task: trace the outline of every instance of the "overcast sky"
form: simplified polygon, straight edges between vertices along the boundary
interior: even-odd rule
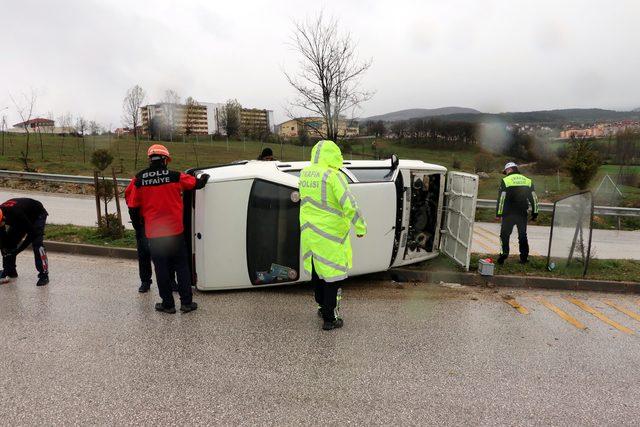
[[[293,95],[283,76],[282,69],[296,70],[297,57],[288,44],[293,22],[321,11],[339,18],[342,30],[349,31],[358,42],[360,56],[374,61],[362,84],[377,93],[356,115],[368,116],[407,108],[457,106],[472,107],[486,112],[519,111],[572,107],[598,107],[618,109],[640,108],[640,1],[532,0],[365,1],[361,0],[323,1],[190,1],[0,0],[0,108],[13,124],[18,119],[8,93],[18,99],[33,88],[38,94],[37,115],[70,113],[116,127],[121,125],[122,100],[128,87],[139,84],[146,90],[148,102],[159,101],[165,89],[175,89],[182,97],[191,96],[200,101],[219,102],[236,97],[243,106],[273,109],[278,122],[284,119],[284,107]]]

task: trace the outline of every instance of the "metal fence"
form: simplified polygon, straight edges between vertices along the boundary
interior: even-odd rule
[[[640,217],[640,208],[617,207],[607,206],[594,206],[594,214],[602,216],[631,217]],[[496,209],[496,200],[484,199],[477,199],[477,208],[482,209]],[[553,212],[553,203],[539,203],[539,210],[542,212]]]
[[[29,172],[12,171],[4,170],[0,170],[0,178],[7,178],[20,179],[44,181],[62,183],[87,184],[94,185],[94,178],[91,176],[81,176],[57,174],[49,174]],[[118,178],[118,184],[125,186],[130,182],[130,179]]]
[[[0,178],[6,178],[23,179],[45,181],[63,183],[88,184],[93,184],[93,177],[56,174],[48,174],[16,171],[0,170]],[[640,217],[640,208],[617,207],[605,206],[595,206],[594,211],[594,215],[624,217]],[[496,209],[496,200],[484,199],[477,199],[477,209]],[[540,203],[539,206],[541,212],[553,212],[553,203]],[[118,184],[125,186],[129,184],[129,179],[118,178]]]

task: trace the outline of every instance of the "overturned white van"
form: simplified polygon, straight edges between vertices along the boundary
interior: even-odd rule
[[[309,162],[243,161],[226,165],[189,170],[191,174],[207,173],[211,177],[203,190],[185,193],[185,231],[192,255],[192,270],[195,284],[198,290],[221,290],[291,284],[310,280],[310,275],[302,269],[300,245],[298,175]],[[445,167],[414,160],[398,160],[395,156],[390,160],[368,161],[345,161],[342,169],[368,225],[368,234],[360,240],[352,236],[353,266],[350,276],[383,271],[390,268],[419,262],[436,257],[441,251],[468,269],[479,177],[470,173],[448,172]]]

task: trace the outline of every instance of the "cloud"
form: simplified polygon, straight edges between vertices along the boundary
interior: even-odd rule
[[[640,30],[633,19],[640,13],[640,3],[629,1],[540,0],[534,3],[495,1],[375,1],[302,3],[290,0],[224,2],[159,0],[152,2],[77,0],[43,1],[24,0],[3,3],[0,30],[2,66],[0,70],[0,108],[11,105],[7,95],[38,90],[38,113],[43,115],[51,110],[56,116],[67,111],[106,123],[120,124],[122,99],[127,89],[137,83],[146,89],[149,102],[159,100],[166,89],[176,89],[180,95],[213,102],[236,98],[246,106],[275,109],[277,119],[284,119],[283,103],[293,95],[282,74],[282,68],[294,70],[298,61],[286,44],[291,32],[291,23],[322,10],[337,17],[358,43],[360,58],[373,58],[373,66],[362,82],[377,93],[358,114],[365,116],[405,108],[456,105],[492,110],[517,111],[570,106],[624,108],[639,106],[640,83],[634,73],[640,65]],[[9,110],[11,120],[16,112]]]

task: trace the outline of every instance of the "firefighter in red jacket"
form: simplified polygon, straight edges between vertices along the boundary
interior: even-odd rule
[[[206,185],[209,175],[203,174],[197,178],[180,172],[168,170],[167,165],[171,158],[169,152],[163,145],[155,144],[148,149],[150,167],[141,171],[133,178],[128,187],[131,193],[130,208],[139,208],[142,218],[156,275],[161,302],[155,305],[155,310],[167,313],[175,313],[176,309],[171,287],[171,271],[176,272],[181,305],[180,310],[185,313],[197,309],[197,304],[192,301],[191,276],[188,263],[188,255],[184,236],[182,191],[200,189]]]

